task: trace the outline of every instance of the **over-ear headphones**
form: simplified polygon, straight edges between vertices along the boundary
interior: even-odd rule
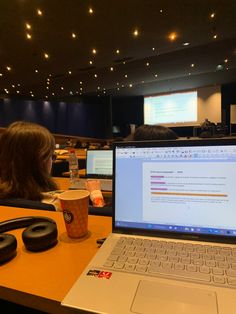
[[[58,241],[57,240],[58,232],[56,222],[52,219],[45,217],[31,216],[27,216],[0,222],[0,265],[10,260],[16,256],[17,242],[15,236],[4,232],[16,229],[28,227],[22,232],[22,239],[27,250],[35,252],[43,251],[52,247],[56,245]]]

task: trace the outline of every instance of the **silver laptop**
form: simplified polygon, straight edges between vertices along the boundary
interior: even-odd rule
[[[87,149],[86,156],[86,173],[85,178],[80,178],[78,182],[77,181],[76,186],[72,186],[69,188],[76,188],[85,189],[85,181],[88,179],[99,179],[101,184],[101,190],[106,191],[112,191],[112,177],[113,167],[112,169],[113,163],[113,154],[111,149]]]
[[[63,306],[95,313],[123,314],[128,313],[151,314],[155,313],[168,314],[236,314],[236,143],[236,138],[221,139],[183,140],[167,141],[114,143],[114,183],[113,187],[114,215],[112,219],[112,232],[62,301]]]

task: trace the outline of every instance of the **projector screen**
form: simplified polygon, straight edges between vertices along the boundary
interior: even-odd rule
[[[157,124],[177,126],[178,125],[193,125],[197,124],[198,116],[197,110],[198,106],[197,91],[191,91],[189,92],[185,92],[168,94],[164,95],[144,97],[144,124]]]

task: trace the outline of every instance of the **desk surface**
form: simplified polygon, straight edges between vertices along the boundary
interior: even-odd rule
[[[56,221],[58,229],[58,243],[55,247],[43,252],[37,253],[30,252],[25,249],[21,237],[22,229],[14,230],[9,232],[17,237],[18,248],[17,249],[17,256],[12,260],[5,264],[0,266],[0,298],[26,306],[50,313],[68,313],[68,309],[61,307],[60,304],[62,300],[71,287],[98,249],[96,239],[106,237],[111,231],[111,217],[89,216],[89,233],[87,237],[77,240],[72,240],[67,236],[62,213],[1,206],[0,205],[1,221],[24,216],[43,216],[50,217]]]

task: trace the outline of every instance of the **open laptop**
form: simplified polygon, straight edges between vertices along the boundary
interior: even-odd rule
[[[78,182],[74,188],[78,188],[85,189],[85,181],[88,179],[99,179],[101,184],[101,190],[106,191],[112,191],[112,174],[113,168],[112,170],[113,162],[113,151],[110,149],[87,149],[86,156],[86,173],[85,178],[80,178]]]
[[[114,176],[113,189],[114,213],[112,220],[112,232],[62,301],[63,306],[96,313],[128,313],[151,314],[155,313],[168,314],[234,314],[236,310],[236,149],[236,139],[224,138],[220,139],[183,140],[146,142],[123,142],[114,144],[113,169]]]

